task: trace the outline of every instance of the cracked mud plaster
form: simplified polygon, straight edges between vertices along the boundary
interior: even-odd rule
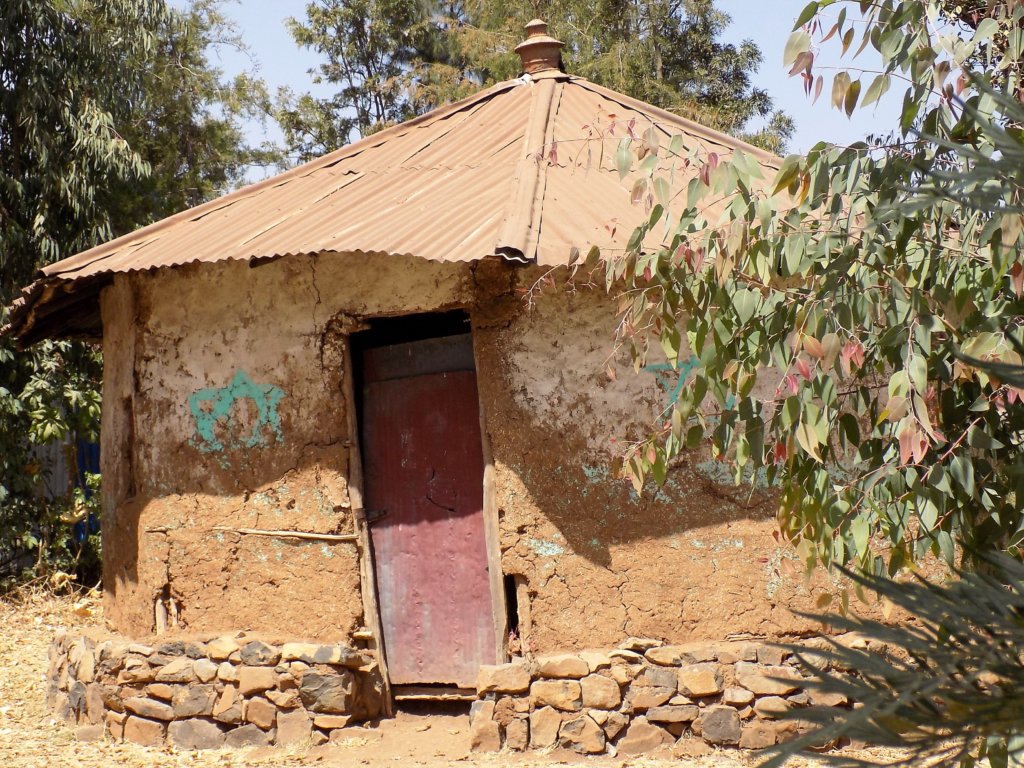
[[[103,295],[106,364],[113,375],[105,385],[112,397],[130,401],[126,408],[104,408],[104,452],[121,458],[105,465],[115,479],[104,499],[109,510],[104,529],[106,614],[119,631],[140,636],[153,631],[153,599],[167,588],[180,607],[179,623],[184,631],[254,630],[325,640],[346,638],[363,622],[357,550],[352,542],[288,541],[213,531],[217,527],[348,533],[354,529],[349,494],[349,415],[343,392],[343,335],[336,332],[338,318],[437,310],[469,301],[469,267],[402,258],[327,254],[315,258],[293,257],[254,268],[242,263],[203,264],[119,279]],[[213,393],[231,390],[241,371],[259,392],[274,393],[273,425],[259,423],[270,416],[246,395],[224,399],[222,414],[205,405]],[[196,406],[210,414],[197,440]]]
[[[536,296],[532,310],[520,305],[505,322],[477,328],[480,370],[501,371],[499,376],[481,375],[481,388],[496,471],[503,572],[523,575],[529,584],[531,625],[527,645],[536,651],[613,645],[629,634],[675,641],[725,637],[737,632],[776,637],[818,629],[791,611],[812,609],[825,581],[806,582],[801,571],[773,538],[775,502],[770,495],[724,485],[702,465],[709,459],[698,451],[685,458],[662,489],[648,488],[639,498],[628,484],[613,475],[611,462],[622,444],[646,434],[665,406],[665,385],[653,371],[635,375],[627,353],[612,356],[615,307],[600,291],[581,291],[574,295],[550,289]],[[518,284],[528,288],[537,276],[524,270]],[[610,364],[617,372],[612,381],[605,371]]]

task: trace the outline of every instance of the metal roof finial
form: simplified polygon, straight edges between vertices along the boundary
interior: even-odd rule
[[[561,50],[564,46],[563,42],[552,37],[547,34],[548,26],[546,22],[540,19],[534,19],[525,26],[527,37],[523,42],[516,46],[515,51],[520,55],[525,73],[532,74],[546,70],[553,69],[561,70]]]

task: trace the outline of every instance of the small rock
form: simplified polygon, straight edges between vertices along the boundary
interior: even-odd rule
[[[240,647],[233,637],[224,636],[210,641],[206,645],[206,651],[210,659],[217,661],[223,661],[228,659],[232,653],[239,651]]]
[[[230,685],[225,687],[214,707],[212,712],[213,718],[223,723],[234,724],[240,723],[242,718],[242,699],[236,687]]]
[[[570,654],[556,654],[538,657],[536,661],[537,665],[537,676],[545,678],[578,679],[589,674],[590,670],[589,664],[578,655]]]
[[[101,724],[78,727],[75,731],[75,737],[78,742],[93,742],[102,740],[105,734],[105,726]]]
[[[701,734],[705,741],[712,744],[725,745],[738,745],[741,734],[741,724],[739,716],[735,708],[721,705],[713,705],[706,708],[699,719]]]
[[[253,666],[243,666],[238,668],[238,674],[239,692],[244,696],[249,696],[273,688],[277,680],[277,676],[273,668]]]
[[[281,660],[286,661],[299,661],[310,664],[329,664],[340,665],[352,668],[362,666],[369,661],[365,656],[345,645],[325,645],[306,643],[287,643],[281,647]]]
[[[349,715],[318,715],[313,718],[313,726],[326,730],[332,730],[347,727],[353,718]]]
[[[506,726],[505,733],[505,744],[508,749],[515,751],[523,751],[527,749],[529,745],[529,728],[528,721],[520,718],[512,721]]]
[[[281,691],[269,690],[265,692],[266,697],[276,706],[283,709],[292,709],[301,705],[297,688]]]
[[[560,745],[582,754],[596,754],[604,752],[606,744],[606,736],[602,728],[587,715],[582,715],[562,724],[559,734],[559,741]]]
[[[663,645],[662,641],[650,638],[642,638],[631,636],[625,639],[618,645],[618,649],[630,651],[640,654],[644,653],[650,649],[656,647]]]
[[[165,740],[166,724],[138,717],[131,716],[124,722],[123,740],[146,746],[160,746],[164,744]]]
[[[634,719],[629,725],[623,737],[616,743],[617,756],[629,756],[643,754],[654,750],[662,746],[672,743],[674,739],[665,729],[649,723],[646,717],[641,716]]]
[[[612,659],[608,652],[600,650],[586,650],[581,652],[577,655],[586,662],[592,672],[596,672],[597,670],[611,667]]]
[[[755,721],[742,727],[739,746],[744,749],[761,749],[775,745],[776,738],[775,725],[761,721]]]
[[[478,716],[472,720],[470,728],[470,746],[473,751],[494,752],[501,750],[501,734],[499,724],[490,718]]]
[[[767,666],[739,661],[735,666],[736,679],[740,685],[758,695],[785,695],[800,689],[802,680],[798,673],[793,668],[785,666]]]
[[[779,717],[791,708],[791,704],[784,699],[778,696],[767,696],[758,699],[753,706],[754,711],[759,717],[769,719],[774,719]]]
[[[556,742],[562,721],[562,715],[552,707],[542,707],[532,712],[529,719],[530,743],[532,747],[541,749],[553,746]]]
[[[154,683],[146,686],[145,691],[148,696],[159,699],[169,701],[173,698],[176,688],[177,687],[166,683]]]
[[[747,642],[730,642],[718,645],[718,661],[723,664],[734,664],[739,661],[748,661],[752,662],[757,660],[757,645]]]
[[[676,670],[657,666],[644,666],[635,679],[636,686],[649,687],[657,687],[676,688],[678,681]]]
[[[677,694],[672,697],[668,702],[668,704],[673,705],[687,705],[694,704],[694,701],[687,697],[681,694]]]
[[[610,668],[609,672],[612,678],[621,686],[627,685],[633,681],[641,669],[639,666],[627,664],[619,662],[613,664]]]
[[[211,681],[217,676],[218,670],[218,665],[210,660],[204,658],[194,661],[193,666],[193,670],[197,677],[201,683],[207,683]]]
[[[530,672],[526,664],[521,661],[497,665],[482,665],[479,670],[476,686],[479,694],[491,692],[508,693],[526,692],[529,688],[531,680]]]
[[[637,652],[625,649],[616,649],[609,652],[608,656],[614,662],[616,659],[624,661],[631,664],[640,664],[644,658],[642,654]]]
[[[810,703],[819,706],[837,707],[848,704],[848,699],[843,693],[835,693],[816,691],[808,688],[807,693]]]
[[[627,693],[626,702],[631,710],[645,710],[649,708],[663,705],[671,699],[676,693],[676,688],[658,687],[649,687],[632,685]]]
[[[135,654],[147,657],[151,656],[154,652],[154,648],[146,645],[133,643],[128,645],[127,652],[131,654]]]
[[[124,740],[124,726],[128,716],[124,713],[120,713],[108,711],[105,717],[106,723],[106,727],[111,736],[114,740],[119,742]]]
[[[281,658],[281,654],[278,649],[263,642],[259,641],[252,641],[240,649],[240,655],[242,663],[249,666],[275,666]]]
[[[810,705],[810,698],[808,694],[802,691],[793,694],[787,697],[787,701],[794,706],[803,707]]]
[[[225,742],[225,736],[222,726],[210,720],[197,718],[172,722],[168,727],[168,741],[175,746],[184,749],[199,750],[221,748]]]
[[[217,672],[217,678],[224,682],[238,682],[238,669],[234,664],[225,661],[218,665]]]
[[[609,710],[617,708],[621,702],[621,692],[618,684],[611,678],[595,674],[591,674],[580,680],[583,706]]]
[[[648,649],[643,656],[651,663],[663,666],[678,666],[681,662],[681,657],[679,653],[678,646],[662,646]]]
[[[648,721],[660,723],[672,723],[691,722],[697,718],[699,714],[699,707],[695,705],[684,705],[682,706],[668,706],[654,707],[647,710],[646,715]]]
[[[580,709],[582,705],[582,694],[580,682],[573,680],[543,680],[534,682],[530,688],[530,699],[535,707],[551,706],[566,711],[574,711]]]
[[[678,671],[678,690],[685,695],[693,697],[703,697],[717,694],[722,691],[722,674],[719,665],[712,663],[696,663],[680,667]]]
[[[616,711],[606,713],[605,721],[602,725],[608,739],[613,739],[629,725],[629,718],[626,714]]]
[[[211,715],[217,699],[217,691],[213,685],[199,685],[179,688],[175,693],[172,702],[172,706],[175,718],[185,718]]]
[[[312,730],[312,720],[306,711],[302,709],[298,709],[285,712],[279,712],[277,716],[277,745],[284,746],[309,742]]]
[[[176,682],[183,683],[194,682],[196,679],[193,669],[193,660],[186,657],[181,657],[173,660],[156,671],[155,680],[158,682]]]
[[[127,710],[139,716],[157,720],[171,720],[174,716],[172,707],[166,703],[143,697],[132,697],[123,700],[124,705]]]
[[[229,731],[226,736],[225,741],[225,746],[236,749],[245,747],[266,746],[271,744],[271,735],[265,732],[255,725],[251,724],[247,724]]]
[[[308,671],[302,675],[299,688],[299,696],[303,705],[312,712],[328,714],[346,714],[351,711],[354,688],[354,679],[352,673],[347,670],[342,670],[335,674],[324,674]]]
[[[754,698],[754,694],[750,691],[738,686],[729,686],[723,692],[722,703],[728,705],[741,708],[753,702]]]
[[[779,647],[772,645],[759,645],[757,648],[757,659],[758,663],[768,666],[775,666],[782,665],[789,652]]]
[[[194,659],[199,658],[205,655],[203,649],[196,644],[183,641],[172,641],[159,644],[156,648],[155,652],[160,655],[167,656],[186,656]]]
[[[274,726],[277,714],[277,710],[270,702],[262,698],[259,697],[250,699],[245,702],[243,717],[245,721],[259,727],[264,730],[268,730]]]

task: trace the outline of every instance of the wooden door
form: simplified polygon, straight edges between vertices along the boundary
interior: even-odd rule
[[[389,676],[392,684],[444,684],[472,688],[480,665],[496,663],[496,648],[483,515],[483,464],[478,399],[470,335],[462,335],[367,350],[363,356],[363,457],[365,473],[365,504],[370,519],[376,578]]]

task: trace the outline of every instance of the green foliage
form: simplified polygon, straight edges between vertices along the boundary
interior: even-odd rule
[[[313,73],[316,81],[339,85],[337,95],[321,100],[285,91],[277,114],[290,149],[303,159],[322,154],[351,140],[468,95],[480,88],[518,75],[522,65],[513,47],[523,39],[523,25],[539,13],[534,2],[475,0],[469,3],[427,2],[420,0],[317,0],[307,5],[305,21],[292,20],[291,29],[296,41],[327,58]],[[768,93],[751,86],[750,77],[762,60],[760,51],[751,40],[736,46],[718,40],[730,19],[709,0],[687,0],[682,3],[603,0],[599,3],[559,0],[540,9],[550,23],[550,32],[566,43],[563,57],[568,71],[722,130],[740,134],[753,119],[764,118],[764,128],[747,137],[772,150],[779,150],[793,129],[789,118],[773,110]]]
[[[0,306],[9,304],[40,267],[206,199],[239,180],[246,164],[274,157],[244,146],[239,118],[268,110],[261,85],[246,76],[228,84],[207,58],[212,45],[240,43],[213,0],[196,0],[184,10],[169,10],[162,0],[94,0],[77,4],[55,0],[9,0],[0,11]],[[95,536],[83,545],[70,542],[68,522],[85,501],[74,487],[52,499],[43,492],[47,469],[40,446],[63,445],[72,460],[77,439],[96,439],[99,425],[100,352],[80,342],[45,342],[20,353],[6,337],[0,340],[0,573],[27,562],[36,570],[77,568],[82,576],[97,567]],[[0,327],[7,313],[0,310]]]
[[[935,0],[882,0],[872,3],[810,2],[787,46],[787,61],[811,94],[824,90],[812,67],[815,48],[831,40],[847,51],[871,46],[883,60],[883,72],[868,79],[845,69],[833,75],[832,104],[850,113],[892,86],[904,87],[903,111],[894,135],[843,147],[820,143],[805,156],[787,156],[776,173],[765,173],[743,152],[729,157],[637,142],[627,148],[626,174],[638,152],[670,154],[690,185],[675,198],[653,193],[666,184],[655,172],[639,173],[640,198],[663,199],[635,235],[628,253],[608,263],[608,284],[624,289],[629,300],[621,326],[624,340],[641,361],[654,340],[674,365],[695,355],[692,377],[660,431],[625,456],[625,472],[641,487],[646,476],[661,476],[683,450],[709,439],[714,455],[733,469],[737,482],[766,480],[779,486],[781,528],[809,564],[850,564],[866,571],[891,573],[931,552],[954,562],[957,543],[971,551],[1020,550],[1024,529],[1024,415],[1019,387],[969,360],[1019,365],[1024,267],[1021,262],[1023,110],[1018,100],[1024,6],[993,1],[965,20]]]
[[[829,647],[806,658],[798,645],[789,647],[800,659],[811,691],[842,695],[861,706],[847,710],[821,706],[791,710],[786,716],[815,724],[816,728],[803,737],[770,749],[774,756],[763,764],[765,768],[782,765],[789,756],[817,744],[829,743],[842,736],[896,749],[901,757],[888,757],[886,765],[927,765],[936,768],[970,768],[986,757],[991,767],[1018,765],[1024,756],[1024,663],[1020,654],[1024,643],[1024,564],[1006,557],[991,557],[985,563],[987,572],[958,572],[956,580],[940,585],[920,579],[900,582],[877,576],[847,572],[848,577],[913,617],[915,621],[892,624],[860,618],[812,615],[839,631],[855,632],[870,639],[866,648],[849,648],[832,641]],[[842,766],[873,764],[838,751],[818,757],[824,764]]]

